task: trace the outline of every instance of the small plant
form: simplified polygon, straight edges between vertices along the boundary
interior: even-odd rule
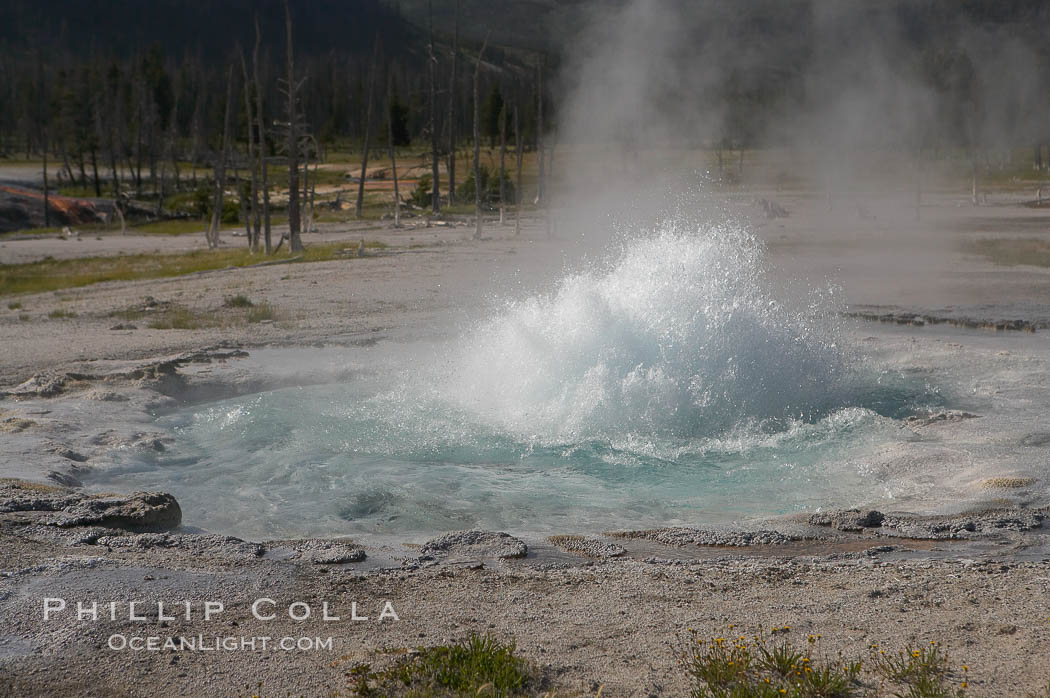
[[[196,313],[184,306],[174,306],[149,322],[148,327],[152,329],[170,329],[191,330],[217,326],[218,322],[208,313]]]
[[[475,636],[460,644],[426,648],[422,647],[389,669],[377,672],[366,664],[355,664],[347,673],[353,693],[358,696],[389,696],[408,695],[423,698],[446,696],[480,695],[513,697],[531,695],[539,682],[534,669],[525,659],[516,656],[514,643],[504,644],[489,636]]]
[[[499,203],[500,197],[499,172],[491,172],[484,164],[479,167],[482,194],[481,199],[482,203]],[[457,188],[457,196],[459,200],[470,203],[475,200],[475,185],[474,174],[472,170],[462,185]],[[514,185],[504,172],[504,195],[508,203],[516,201]]]
[[[26,313],[22,313],[20,314],[19,315],[19,320],[24,322],[30,320],[30,315]]]
[[[224,306],[230,308],[249,308],[253,306],[253,302],[246,296],[242,294],[240,294],[226,298],[224,301]]]
[[[75,312],[64,309],[59,308],[51,311],[48,314],[49,319],[65,319],[74,318],[78,315]]]
[[[9,310],[17,310],[22,308],[22,304],[19,302],[9,302],[7,306]]]
[[[418,207],[425,208],[432,206],[432,179],[430,175],[423,175],[418,179],[417,184],[410,197],[413,204]]]
[[[966,666],[963,667],[963,679],[956,684],[952,679],[948,659],[935,641],[926,647],[910,648],[888,655],[874,644],[870,660],[846,659],[841,653],[831,659],[818,652],[822,635],[809,635],[804,646],[790,640],[790,626],[772,628],[768,639],[760,632],[752,636],[717,637],[712,640],[701,639],[691,630],[692,640],[683,660],[694,683],[691,695],[695,698],[768,698],[783,696],[798,698],[842,698],[891,695],[907,698],[958,698],[967,694]],[[890,693],[883,693],[882,688],[892,689]]]
[[[248,323],[257,323],[267,321],[271,321],[276,319],[276,311],[274,307],[267,302],[261,302],[249,307],[246,318]]]

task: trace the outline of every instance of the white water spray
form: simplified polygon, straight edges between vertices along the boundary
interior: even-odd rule
[[[744,426],[765,430],[780,427],[793,420],[811,421],[843,403],[840,380],[846,368],[834,318],[836,309],[825,294],[802,300],[778,293],[757,239],[730,224],[692,231],[679,222],[669,222],[651,237],[631,242],[605,270],[566,277],[552,294],[510,303],[502,313],[480,325],[463,340],[455,373],[445,390],[449,400],[522,437],[565,443],[586,439],[612,439],[623,434],[692,438],[713,435]]]

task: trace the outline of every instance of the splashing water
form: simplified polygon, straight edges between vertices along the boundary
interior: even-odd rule
[[[686,438],[716,435],[745,425],[765,430],[782,429],[794,420],[810,421],[845,403],[841,380],[846,366],[833,320],[835,309],[825,297],[815,297],[808,303],[776,296],[756,240],[733,227],[714,228],[703,235],[682,234],[673,223],[656,236],[632,244],[604,273],[587,273],[565,279],[554,294],[511,304],[504,313],[478,327],[464,342],[459,365],[446,393],[461,406],[518,435],[548,442],[572,442],[584,439],[614,439],[623,434]]]
[[[177,495],[190,522],[210,529],[255,538],[310,535],[420,533],[476,527],[555,532],[724,521],[870,499],[878,494],[858,455],[901,438],[894,419],[939,399],[927,387],[853,368],[858,361],[845,350],[829,293],[812,293],[801,299],[776,286],[756,240],[730,225],[695,232],[671,222],[649,237],[629,244],[597,270],[566,277],[551,294],[513,302],[451,344],[353,349],[348,360],[372,374],[350,383],[273,391],[194,408],[161,418],[161,425],[177,433],[177,448],[155,461],[126,462],[100,483],[165,489]]]

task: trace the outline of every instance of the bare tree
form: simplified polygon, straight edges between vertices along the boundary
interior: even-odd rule
[[[923,162],[922,149],[921,145],[915,150],[915,175],[914,206],[914,215],[916,223],[921,220],[922,192]]]
[[[260,222],[258,208],[258,161],[254,139],[254,117],[251,95],[252,84],[250,80],[243,51],[239,51],[244,86],[243,90],[246,114],[248,138],[247,146],[248,150],[248,161],[251,172],[250,179],[249,204],[249,216],[247,222],[248,240],[249,248],[253,253],[258,251],[260,231]]]
[[[393,122],[394,116],[393,105],[393,92],[392,88],[393,72],[388,73],[387,97],[388,119],[388,148],[391,165],[394,189],[394,224],[395,228],[401,228],[400,217],[401,202],[399,192],[399,187],[393,131]]]
[[[554,197],[548,189],[545,193],[546,224],[548,240],[554,237],[554,216],[552,202]],[[546,175],[547,185],[553,179],[554,165],[554,159],[557,143],[557,139],[553,137],[548,151],[546,171]],[[545,183],[545,190],[547,186]]]
[[[268,170],[266,155],[266,135],[263,107],[262,85],[259,75],[259,52],[261,41],[261,34],[258,15],[255,15],[255,29],[256,39],[253,51],[253,75],[256,97],[256,115],[258,123],[258,140],[259,166],[261,170],[262,203],[264,222],[264,251],[267,256],[272,253],[271,224],[269,199]],[[258,217],[255,222],[256,231],[259,229]]]
[[[501,108],[499,117],[500,121],[500,159],[499,178],[500,216],[500,225],[504,225],[505,221],[505,167],[506,145],[506,105],[505,102]]]
[[[176,93],[169,115],[169,125],[167,133],[163,134],[164,142],[164,147],[159,165],[159,192],[154,192],[158,195],[154,212],[157,217],[162,216],[163,203],[167,193],[167,163],[171,162],[175,185],[174,190],[178,190],[178,169],[176,149],[177,143],[177,116],[180,96]]]
[[[370,69],[367,99],[365,132],[363,145],[361,169],[355,211],[355,217],[360,218],[362,214],[365,185],[372,127],[374,92],[380,44],[378,32],[375,38],[372,61]]]
[[[474,112],[473,124],[474,154],[473,164],[475,189],[475,226],[474,239],[480,239],[482,235],[482,183],[480,175],[480,97],[479,88],[480,70],[484,52],[487,46],[488,37],[487,35],[477,57],[473,79],[473,90]]]
[[[297,96],[302,83],[296,81],[293,56],[292,23],[288,0],[285,0],[287,75],[286,79],[287,115],[287,146],[289,190],[288,216],[289,220],[289,250],[294,254],[303,250],[300,234],[299,147],[300,116]]]
[[[543,204],[545,191],[545,175],[543,127],[543,63],[542,58],[537,62],[536,73],[537,105],[536,145],[538,157],[538,173],[536,202],[538,206]]]
[[[429,126],[431,141],[432,175],[432,210],[435,215],[440,214],[440,199],[438,149],[438,135],[436,125],[436,90],[435,79],[436,57],[434,51],[434,40],[433,23],[432,0],[428,0],[429,33],[428,48],[429,84]]]
[[[516,201],[515,224],[515,236],[520,235],[520,227],[522,196],[523,143],[519,122],[519,114],[517,102],[514,107],[514,126],[516,145]]]
[[[47,102],[46,94],[47,90],[45,72],[41,53],[39,49],[37,57],[38,65],[37,88],[37,126],[39,133],[42,154],[43,194],[44,227],[50,227],[48,168],[47,157],[48,153]]]
[[[979,168],[979,161],[978,152],[976,146],[971,146],[971,201],[973,206],[980,206]]]
[[[448,124],[449,136],[448,171],[448,188],[449,204],[454,206],[455,200],[456,178],[455,172],[456,160],[456,133],[455,104],[457,96],[457,76],[460,0],[456,0],[453,42],[451,58],[452,62],[449,92]]]
[[[303,176],[302,199],[303,205],[302,228],[304,232],[311,232],[315,229],[313,225],[314,215],[315,183],[320,150],[316,141],[312,134],[308,134],[301,140],[311,146],[311,150],[303,149]],[[313,158],[314,168],[314,177],[310,177],[310,162]]]
[[[195,189],[197,185],[197,177],[196,166],[200,151],[201,137],[201,126],[203,103],[203,86],[198,86],[194,110],[192,117],[191,134],[190,157],[192,185]]]
[[[220,241],[219,234],[223,209],[223,201],[226,178],[226,168],[229,149],[229,137],[233,82],[233,67],[229,66],[228,73],[222,144],[222,149],[216,159],[215,170],[215,190],[212,214],[206,237],[210,249],[218,246]]]

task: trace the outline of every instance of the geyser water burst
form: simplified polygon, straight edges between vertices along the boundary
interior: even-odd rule
[[[511,303],[501,314],[481,324],[463,341],[456,369],[446,394],[460,406],[522,437],[554,442],[617,438],[624,434],[687,438],[710,436],[746,426],[766,431],[783,428],[795,420],[810,421],[843,404],[842,380],[846,364],[836,330],[835,309],[824,294],[803,299],[786,296],[771,280],[758,241],[737,228],[724,226],[697,231],[671,221],[652,237],[631,243],[606,269],[566,277],[552,294]]]
[[[883,493],[864,462],[864,454],[907,438],[894,419],[939,397],[890,373],[860,368],[845,344],[828,292],[789,293],[772,277],[757,240],[731,225],[695,230],[673,221],[586,271],[566,276],[549,294],[511,302],[455,340],[349,349],[342,357],[360,377],[352,382],[271,391],[192,408],[161,418],[161,425],[176,433],[176,448],[150,462],[137,455],[97,484],[171,491],[195,526],[252,538],[350,534],[419,534],[476,527],[538,532],[582,532],[624,527],[699,524],[878,500]]]

